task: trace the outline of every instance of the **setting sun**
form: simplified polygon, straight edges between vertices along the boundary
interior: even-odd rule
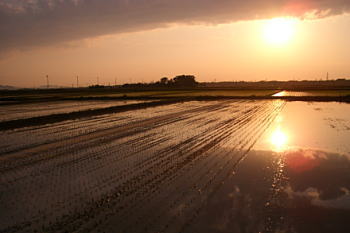
[[[297,20],[292,18],[275,18],[266,22],[264,26],[264,36],[266,41],[271,44],[276,45],[280,45],[285,44],[290,41],[293,37],[295,33],[296,28]]]

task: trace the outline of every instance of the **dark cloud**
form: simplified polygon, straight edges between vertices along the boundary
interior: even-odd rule
[[[214,24],[271,17],[283,15],[291,15],[301,17],[309,16],[318,17],[340,14],[350,11],[350,0],[345,0],[0,0],[0,49],[23,48],[34,46],[47,45],[108,34],[165,27],[173,23],[181,23],[188,24],[199,23]]]

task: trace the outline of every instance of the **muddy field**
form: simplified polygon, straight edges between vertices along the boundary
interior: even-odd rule
[[[131,104],[142,103],[146,101],[138,101],[132,100],[118,101],[112,100],[108,101],[104,101],[59,101],[38,103],[24,104],[19,105],[17,104],[10,104],[1,106],[0,111],[0,122],[12,120],[29,118],[43,116],[80,111],[96,109],[100,109],[115,106],[121,106]]]
[[[141,232],[301,232],[309,233],[350,232],[348,221],[350,217],[350,147],[347,142],[350,137],[350,104],[325,103],[287,102],[280,100],[223,100],[219,101],[192,101],[63,121],[51,124],[45,124],[0,131],[0,232],[118,232],[122,233]]]

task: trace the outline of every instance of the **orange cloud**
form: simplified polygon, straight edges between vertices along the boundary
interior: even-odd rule
[[[267,18],[284,15],[291,15],[301,17],[322,17],[350,12],[350,1],[338,0],[249,0],[242,1],[238,0],[0,0],[0,50],[54,44],[97,36],[134,31],[138,31],[163,27],[176,23],[187,24],[215,24],[232,22],[242,20],[247,20]]]

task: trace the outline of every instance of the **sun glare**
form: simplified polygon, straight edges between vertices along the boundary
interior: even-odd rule
[[[283,151],[286,147],[288,139],[287,135],[286,133],[282,131],[280,127],[278,127],[272,134],[270,138],[270,141],[276,151]]]
[[[291,18],[276,18],[269,20],[265,23],[264,28],[264,36],[267,42],[274,45],[283,45],[289,42],[293,37],[295,33],[296,29],[297,19]]]

